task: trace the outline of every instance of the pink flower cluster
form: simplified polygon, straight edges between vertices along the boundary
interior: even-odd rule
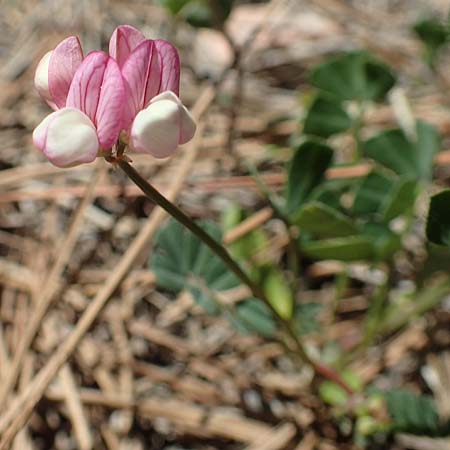
[[[177,49],[167,41],[146,39],[140,31],[128,25],[121,25],[113,32],[109,45],[109,55],[101,51],[93,51],[84,57],[78,37],[68,37],[41,59],[36,70],[35,85],[40,95],[54,111],[38,125],[33,134],[34,145],[41,150],[52,164],[59,167],[67,167],[91,162],[100,154],[104,155],[110,153],[113,145],[117,142],[122,131],[126,132],[125,138],[131,150],[150,154],[160,159],[172,155],[180,144],[186,143],[193,137],[196,127],[194,120],[179,98],[180,64]]]

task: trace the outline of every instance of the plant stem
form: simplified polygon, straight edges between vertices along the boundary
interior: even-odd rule
[[[286,231],[289,240],[287,253],[288,257],[288,265],[292,275],[292,280],[291,285],[293,292],[296,292],[299,284],[301,255],[296,241],[296,237],[293,236],[292,225],[286,213],[279,205],[277,200],[273,195],[269,188],[263,182],[256,167],[252,164],[248,162],[247,167],[264,199],[268,201],[274,212],[275,217],[282,221],[286,229]]]
[[[364,123],[364,119],[365,105],[360,99],[357,103],[357,111],[356,116],[353,120],[352,134],[354,139],[355,145],[354,159],[357,163],[361,159],[362,155],[362,147],[361,130]]]
[[[262,291],[259,286],[255,284],[241,268],[232,258],[226,249],[186,215],[183,211],[167,199],[149,183],[127,162],[119,158],[116,162],[119,166],[136,185],[155,203],[161,207],[174,218],[188,229],[211,249],[243,283],[247,285],[255,296],[259,298],[263,295]]]
[[[304,363],[311,365],[316,374],[331,380],[339,385],[349,393],[353,394],[353,390],[348,385],[335,371],[312,360],[306,352],[293,327],[290,321],[286,320],[280,316],[276,309],[268,299],[261,287],[252,281],[249,277],[234,260],[226,249],[186,215],[183,211],[167,199],[149,183],[127,162],[123,158],[118,158],[110,161],[116,163],[135,184],[146,194],[148,198],[161,207],[169,214],[188,229],[211,249],[244,284],[248,286],[254,296],[264,302],[295,344],[298,354]]]

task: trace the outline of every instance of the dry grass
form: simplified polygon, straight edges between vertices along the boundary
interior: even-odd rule
[[[0,406],[0,449],[196,449],[299,450],[353,448],[336,445],[337,433],[330,424],[315,396],[310,393],[311,374],[306,367],[299,372],[279,347],[252,336],[239,336],[224,319],[205,315],[185,292],[174,300],[155,290],[155,279],[144,263],[151,254],[152,239],[166,215],[141,197],[140,192],[105,162],[64,170],[52,168],[31,145],[31,131],[47,112],[32,88],[33,71],[40,56],[67,34],[80,34],[86,47],[102,46],[115,25],[128,22],[156,35],[171,33],[167,18],[159,7],[145,3],[104,0],[88,1],[1,1],[0,6],[0,169]],[[391,10],[392,1],[367,2],[365,9],[340,0],[317,0],[310,2],[272,0],[267,6],[248,5],[241,16],[248,21],[245,49],[243,94],[230,131],[229,114],[221,99],[232,94],[235,73],[225,65],[203,69],[224,75],[221,83],[200,82],[193,71],[197,66],[195,32],[182,25],[176,34],[185,64],[182,93],[200,122],[196,138],[171,160],[162,163],[136,156],[135,165],[173,200],[178,200],[193,217],[217,217],[225,201],[236,200],[254,209],[256,213],[225,237],[227,243],[272,220],[272,210],[262,206],[255,183],[235,166],[235,157],[257,163],[268,160],[264,144],[282,141],[297,128],[296,115],[302,110],[293,94],[293,86],[305,86],[305,70],[322,57],[339,49],[365,45],[408,75],[404,86],[415,113],[437,125],[446,138],[450,130],[448,80],[443,73],[438,85],[421,90],[413,89],[408,80],[425,69],[419,62],[417,42],[406,31],[417,10],[406,8],[408,14]],[[423,327],[405,330],[390,359],[392,365],[428,342]],[[373,129],[394,122],[395,107],[381,107],[367,114]],[[279,188],[283,181],[279,162],[271,163],[263,178],[267,184]],[[361,374],[371,380],[383,369],[378,356],[368,364],[361,359]],[[367,165],[329,172],[330,177],[364,175]],[[274,236],[274,251],[277,257],[287,243],[282,234]],[[449,160],[448,153],[442,153],[437,162],[445,176]],[[273,125],[273,120],[286,115],[289,120]],[[319,344],[322,336],[312,336],[311,345]],[[317,268],[316,277],[324,273],[324,265]],[[325,299],[331,295],[326,287],[321,294]],[[326,334],[340,333],[335,327]],[[437,1],[434,8],[446,8]],[[230,135],[234,151],[229,151]]]

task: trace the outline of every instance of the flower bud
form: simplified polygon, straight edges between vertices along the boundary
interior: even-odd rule
[[[75,108],[64,108],[48,115],[36,128],[33,133],[33,142],[36,147],[41,150],[51,163],[58,167],[69,167],[84,163],[92,162],[96,158],[99,146],[96,130],[94,125],[87,115]]]

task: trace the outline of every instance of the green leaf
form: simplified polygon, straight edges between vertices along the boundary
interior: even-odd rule
[[[401,248],[401,237],[397,234],[393,232],[385,225],[371,222],[364,225],[363,234],[372,240],[373,252],[373,259],[380,261],[384,261],[391,258],[395,252]]]
[[[430,18],[421,20],[414,25],[413,29],[416,34],[421,40],[425,46],[428,63],[433,66],[437,56],[438,51],[449,42],[450,32],[449,28],[438,20],[436,19]]]
[[[293,223],[299,226],[301,231],[304,231],[321,238],[350,236],[358,233],[358,229],[352,220],[336,210],[320,202],[309,202],[293,217]]]
[[[319,323],[317,317],[319,313],[322,308],[322,305],[318,303],[300,303],[295,309],[294,321],[296,332],[299,336],[306,335],[312,333],[316,331],[320,328]]]
[[[426,233],[428,240],[439,245],[450,246],[450,190],[447,189],[431,197],[430,205],[427,220]]]
[[[333,156],[333,150],[329,147],[323,144],[313,141],[306,141],[297,148],[290,164],[286,189],[286,203],[288,213],[295,212],[305,201],[313,189],[320,184],[324,176],[326,169],[330,166]]]
[[[283,273],[273,268],[270,268],[263,278],[263,289],[266,296],[272,306],[283,319],[288,320],[292,319],[294,300],[293,295],[288,282],[284,276]]]
[[[357,435],[361,435],[367,437],[373,435],[377,432],[382,428],[379,422],[373,417],[369,415],[366,415],[357,417],[355,425],[355,431]]]
[[[239,280],[215,254],[201,241],[188,230],[177,222],[173,220],[158,232],[155,241],[155,249],[150,262],[150,267],[155,273],[158,285],[176,294],[184,289],[189,289],[197,301],[210,312],[217,309],[216,303],[211,293],[230,289],[239,285]],[[213,238],[220,242],[222,236],[219,229],[214,223],[206,222],[201,225]]]
[[[344,381],[356,392],[362,392],[364,385],[363,379],[361,377],[358,373],[353,371],[349,369],[346,369],[341,372],[341,375]]]
[[[174,16],[178,14],[186,4],[187,4],[192,0],[159,0],[159,3]]]
[[[311,77],[312,84],[318,88],[331,94],[340,100],[357,100],[361,101],[366,100],[379,101],[383,100],[388,91],[392,88],[395,83],[395,78],[392,72],[384,63],[380,62],[368,53],[364,51],[357,51],[343,54],[316,67],[313,71]]]
[[[258,228],[233,242],[228,248],[233,257],[241,261],[253,262],[255,253],[264,247],[268,245],[268,238],[263,230]],[[244,210],[235,204],[233,204],[226,208],[222,217],[223,229],[227,231],[235,227],[245,219],[247,215]]]
[[[378,214],[383,222],[387,222],[401,215],[412,211],[417,193],[417,180],[406,177],[400,177],[394,176],[379,169],[374,169],[362,181],[356,193],[352,209],[353,213],[362,215],[373,214]]]
[[[435,49],[436,49],[448,43],[449,35],[449,31],[448,27],[436,19],[431,18],[427,19],[421,20],[414,25],[413,29],[417,35],[424,43],[426,45]]]
[[[352,121],[350,117],[337,100],[319,94],[310,107],[305,119],[303,131],[305,134],[309,134],[327,138],[334,134],[343,132],[349,129],[352,125]]]
[[[371,158],[400,175],[405,175],[412,178],[429,179],[431,176],[433,161],[436,154],[440,148],[440,138],[438,133],[433,126],[425,122],[419,120],[416,127],[417,133],[417,141],[413,142],[407,138],[401,129],[395,129],[382,132],[362,144],[364,155]]]
[[[343,178],[345,179],[332,179],[324,181],[312,191],[308,198],[309,201],[317,201],[323,203],[336,210],[343,211],[343,207],[341,201],[342,196],[347,192],[355,190],[354,186],[358,182],[354,179]]]
[[[256,332],[265,337],[270,337],[274,335],[276,330],[276,324],[268,307],[259,300],[255,299],[249,299],[238,304],[236,308],[236,316],[231,320],[238,328],[241,332]]]
[[[188,0],[183,8],[179,12],[182,17],[191,25],[195,27],[204,27],[221,29],[225,21],[229,15],[233,6],[234,0]]]
[[[203,2],[199,1],[189,1],[187,5],[183,8],[182,12],[182,16],[191,26],[199,28],[209,28],[213,27],[213,16],[211,8]]]
[[[388,411],[393,420],[393,426],[395,430],[405,432],[420,434],[433,434],[437,433],[439,426],[438,415],[432,397],[424,395],[417,396],[410,392],[402,389],[387,391],[386,396]]]
[[[415,179],[400,179],[395,185],[389,196],[386,199],[383,205],[382,211],[383,220],[387,222],[401,215],[411,212],[413,209],[418,189],[417,183]]]
[[[352,208],[352,211],[356,214],[370,214],[379,212],[380,208],[389,192],[392,188],[394,184],[393,177],[385,172],[378,169],[374,169],[364,178],[356,192]]]
[[[221,20],[224,21],[227,19],[231,12],[234,4],[234,0],[215,0],[217,4],[217,8],[221,16]]]
[[[321,382],[319,389],[319,394],[322,400],[326,403],[333,406],[342,406],[346,404],[349,399],[348,395],[344,389],[338,385],[328,380]]]
[[[420,270],[417,275],[417,284],[422,285],[424,284],[429,285],[429,279],[437,274],[448,275],[448,269],[450,266],[450,252],[448,246],[444,246],[428,242],[426,258]],[[427,240],[430,240],[429,236]]]
[[[374,251],[372,241],[369,237],[361,236],[348,236],[350,237],[345,237],[306,242],[301,243],[301,250],[308,256],[315,259],[324,260],[338,260],[344,261],[371,260],[374,255]]]

